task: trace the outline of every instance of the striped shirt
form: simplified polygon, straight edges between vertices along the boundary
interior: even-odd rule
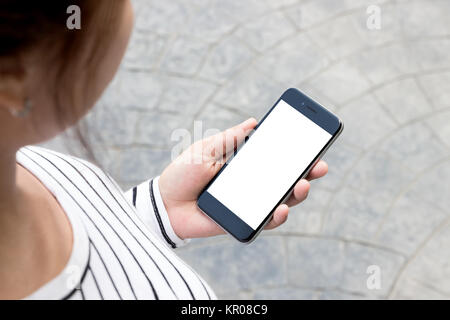
[[[121,189],[110,176],[94,165],[81,159],[37,147],[24,147],[17,154],[17,162],[36,176],[55,197],[67,215],[73,231],[73,247],[68,263],[60,274],[27,297],[27,299],[216,299],[215,294],[203,279],[175,254],[174,249],[188,242],[177,237],[171,225],[159,192],[158,178],[145,182],[125,193]]]

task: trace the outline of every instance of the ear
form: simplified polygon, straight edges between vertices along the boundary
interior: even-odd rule
[[[0,64],[0,110],[4,110],[12,113],[17,112],[23,109],[26,98],[25,81],[26,81],[25,72],[20,66],[16,64],[13,68],[11,64],[6,68],[3,67],[3,60]]]

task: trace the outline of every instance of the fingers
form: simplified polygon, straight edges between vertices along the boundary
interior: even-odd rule
[[[291,195],[287,201],[284,203],[290,207],[294,206],[300,203],[306,199],[308,195],[310,188],[310,183],[305,179],[301,179],[295,186],[293,191]]]
[[[209,156],[216,157],[214,158],[220,159],[224,157],[229,153],[236,149],[240,145],[241,145],[245,138],[257,124],[257,122],[254,118],[250,118],[240,124],[226,130],[215,135],[208,141],[209,147],[207,151]]]
[[[310,183],[305,179],[301,179],[296,185],[291,196],[287,202],[278,206],[274,213],[270,222],[266,225],[265,229],[272,229],[277,227],[284,223],[287,220],[290,206],[293,206],[303,201],[307,198],[310,187]]]
[[[320,178],[324,176],[328,171],[328,166],[326,162],[321,159],[313,168],[308,175],[306,179],[302,179],[298,182],[294,188],[292,195],[290,197],[285,203],[290,207],[294,206],[300,203],[306,199],[308,195],[310,189],[310,185],[308,181]]]
[[[296,184],[290,197],[285,204],[281,204],[275,211],[270,222],[266,225],[265,229],[273,229],[281,225],[286,222],[288,217],[289,211],[289,207],[294,206],[300,203],[306,199],[308,195],[310,189],[310,185],[309,180],[317,179],[324,176],[328,171],[328,166],[326,162],[320,159],[317,164],[313,168],[310,172],[306,179],[302,179]]]
[[[266,226],[265,229],[272,229],[277,227],[284,223],[287,219],[288,217],[289,209],[287,205],[285,204],[280,204],[282,205],[278,206],[273,215],[270,221]]]
[[[317,179],[324,176],[328,171],[328,166],[326,162],[321,159],[313,168],[310,172],[306,179],[302,179],[296,184],[290,197],[285,204],[280,205],[275,211],[270,222],[266,225],[265,229],[273,229],[283,224],[287,220],[289,211],[289,207],[294,206],[300,203],[306,199],[308,195],[310,189],[310,185],[309,180]]]
[[[267,224],[265,229],[272,229],[277,227],[284,223],[288,219],[289,207],[296,205],[306,199],[308,195],[310,188],[310,183],[305,179],[301,179],[296,185],[290,198],[285,204],[281,204],[275,211],[270,222]]]
[[[315,166],[312,169],[308,175],[306,179],[308,180],[312,180],[320,178],[327,174],[328,170],[328,166],[326,162],[322,160],[319,160]]]

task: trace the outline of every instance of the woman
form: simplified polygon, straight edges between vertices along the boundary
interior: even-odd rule
[[[163,171],[160,177],[145,182],[124,194],[114,181],[97,167],[83,160],[35,147],[24,147],[45,141],[77,123],[95,103],[115,74],[127,46],[133,22],[132,8],[129,0],[86,1],[34,1],[0,0],[0,7],[0,122],[0,298],[13,299],[23,298],[38,299],[211,299],[216,297],[211,289],[200,276],[176,256],[173,249],[186,243],[188,239],[223,234],[222,230],[196,207],[195,201],[200,191],[220,168],[229,153],[233,151],[233,144],[239,144],[257,123],[253,118],[224,132],[195,143]],[[279,206],[267,228],[276,228],[288,218],[288,206],[296,205],[306,198],[310,185],[305,178],[296,185],[293,194],[287,203]],[[76,3],[81,9],[81,29],[69,30],[66,25],[68,7]],[[326,174],[328,166],[320,160],[307,179],[317,178]]]

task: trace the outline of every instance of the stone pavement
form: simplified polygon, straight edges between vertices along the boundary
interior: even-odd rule
[[[450,0],[402,0],[380,1],[358,0],[180,0],[159,1],[135,0],[136,26],[128,52],[116,78],[89,118],[101,139],[93,141],[103,164],[125,189],[148,177],[158,175],[170,160],[172,147],[180,142],[171,138],[173,130],[183,127],[193,132],[194,120],[201,121],[203,133],[208,128],[224,129],[252,116],[259,118],[287,87],[298,87],[337,113],[345,121],[345,130],[341,138],[325,157],[330,167],[329,176],[313,183],[309,199],[292,211],[287,223],[277,230],[265,232],[252,245],[244,246],[225,236],[192,241],[188,246],[176,250],[211,284],[220,298],[285,298],[289,299],[370,298],[450,298],[450,20]],[[367,6],[376,4],[381,10],[381,30],[372,30],[367,27]],[[64,141],[58,139],[48,144],[62,150]],[[379,289],[370,286],[377,275],[381,276]],[[369,266],[376,266],[373,276],[367,273]]]

